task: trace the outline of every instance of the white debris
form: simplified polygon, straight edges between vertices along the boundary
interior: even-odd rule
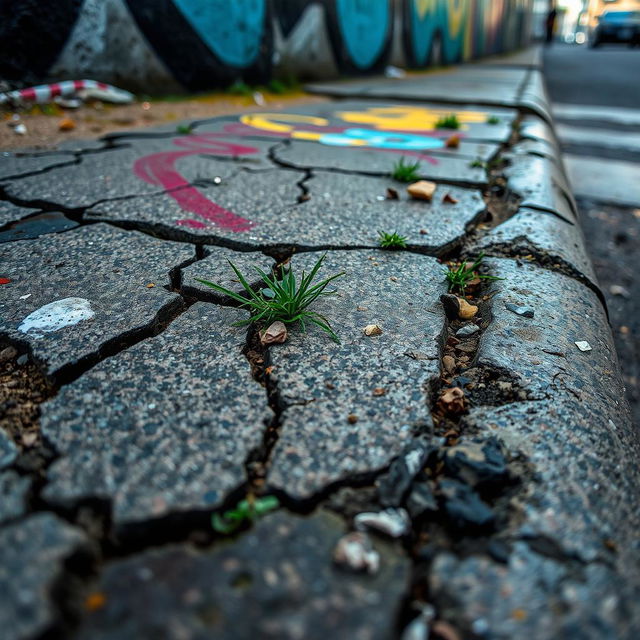
[[[388,65],[385,69],[384,73],[385,77],[390,78],[403,78],[406,76],[406,72],[402,69],[392,65]]]
[[[14,128],[14,130],[15,134],[20,135],[25,135],[27,134],[27,130],[26,126],[22,123],[18,123]]]
[[[266,101],[262,93],[258,91],[255,91],[252,95],[253,100],[256,105],[260,106],[264,106],[266,105]]]
[[[373,512],[364,512],[355,516],[354,521],[355,527],[360,531],[367,529],[373,529],[392,537],[397,538],[407,534],[410,528],[410,519],[405,509],[396,509],[390,508],[377,513]]]
[[[584,352],[591,351],[592,349],[591,345],[586,341],[576,341],[575,344],[578,348],[580,351]]]
[[[380,557],[377,551],[373,549],[370,539],[365,533],[359,532],[352,532],[342,537],[338,542],[334,550],[333,558],[336,564],[347,567],[355,571],[365,571],[370,574],[375,574],[379,570],[380,562]]]
[[[19,297],[20,300],[24,300],[29,298],[32,294],[26,294],[24,295]]]
[[[435,609],[430,604],[426,604],[421,607],[420,614],[409,623],[402,634],[402,640],[428,640],[430,633],[430,627],[431,623],[435,617]]]
[[[72,297],[55,301],[41,307],[27,316],[18,327],[19,331],[26,333],[33,330],[33,335],[37,336],[42,332],[51,332],[77,324],[82,321],[92,319],[95,315],[87,299]]]

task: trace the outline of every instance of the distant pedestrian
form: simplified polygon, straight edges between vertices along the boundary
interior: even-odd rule
[[[549,45],[552,43],[555,29],[555,25],[557,17],[557,10],[553,4],[551,9],[547,15],[546,22],[546,44]]]

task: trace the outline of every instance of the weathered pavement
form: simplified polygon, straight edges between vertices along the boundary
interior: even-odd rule
[[[277,112],[195,122],[192,134],[136,132],[45,154],[5,154],[0,168],[2,239],[0,318],[4,430],[0,434],[0,620],[8,638],[64,637],[99,638],[419,638],[636,638],[640,632],[639,526],[640,442],[631,424],[603,299],[584,246],[573,196],[565,175],[536,57],[528,64],[494,61],[396,81],[371,80],[312,87],[340,100]],[[251,274],[253,265],[269,271],[288,260],[297,273],[326,253],[323,275],[344,271],[336,296],[316,303],[342,340],[337,345],[318,329],[292,329],[286,344],[261,347],[254,330],[232,326],[247,313],[195,279],[202,277],[236,288],[227,260]],[[482,253],[490,276],[472,297],[480,309],[471,323],[446,315],[439,297],[447,292],[442,264]],[[216,534],[210,522],[248,496],[276,495],[281,507],[233,535]],[[432,203],[409,200],[403,186],[388,175],[401,156],[420,161],[419,175],[439,183]],[[348,548],[360,550],[371,572],[356,572],[333,562],[339,539],[367,522],[393,528],[396,536],[362,532]],[[453,131],[434,128],[439,117],[455,112],[461,123],[459,148],[444,146]],[[407,236],[407,250],[385,252],[376,246],[379,229]],[[452,387],[464,388],[464,406],[454,411],[446,399]],[[383,328],[379,336],[362,333],[372,323]],[[398,190],[399,200],[385,197],[388,187]]]

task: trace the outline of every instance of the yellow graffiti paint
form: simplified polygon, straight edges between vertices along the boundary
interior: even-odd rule
[[[419,19],[423,20],[426,14],[435,12],[437,5],[437,0],[413,0],[414,9]]]
[[[464,17],[468,10],[468,4],[467,0],[449,0],[448,5],[448,24],[449,34],[451,38],[457,38],[459,34],[463,21]]]
[[[471,123],[486,122],[487,112],[445,110],[406,106],[393,107],[370,108],[365,111],[349,111],[337,112],[336,116],[349,123],[365,124],[370,125],[379,130],[395,131],[422,131],[434,129],[436,122],[442,117],[455,113],[461,123]]]
[[[260,129],[280,133],[291,133],[295,131],[295,124],[307,124],[320,127],[324,127],[329,125],[329,121],[323,118],[311,116],[295,114],[273,113],[259,113],[257,114],[249,114],[241,116],[240,120],[243,124]],[[314,136],[307,139],[317,139],[320,134],[309,132],[304,133]]]

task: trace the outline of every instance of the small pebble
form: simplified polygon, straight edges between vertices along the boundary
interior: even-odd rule
[[[363,331],[366,336],[377,336],[382,334],[382,330],[380,326],[375,324],[370,324],[365,327]]]
[[[506,309],[518,315],[529,318],[534,318],[534,310],[531,308],[510,303],[505,304]]]
[[[591,345],[586,341],[576,341],[575,344],[578,348],[580,351],[584,352],[591,351],[592,349]]]
[[[455,335],[458,337],[468,337],[476,333],[480,330],[478,326],[474,324],[467,324],[458,330]]]

